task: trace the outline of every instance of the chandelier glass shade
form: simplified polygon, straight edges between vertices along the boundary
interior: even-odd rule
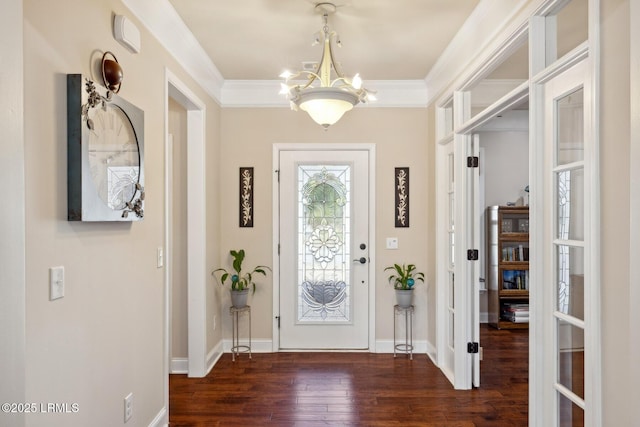
[[[293,73],[286,71],[279,76],[286,80],[281,85],[280,93],[288,96],[293,110],[300,109],[308,113],[311,118],[326,129],[338,121],[345,113],[361,102],[372,100],[372,96],[368,90],[362,87],[362,80],[357,74],[352,79],[345,77],[339,65],[334,61],[333,44],[334,39],[340,45],[338,37],[334,31],[330,31],[327,23],[329,13],[335,11],[335,5],[328,3],[320,3],[316,5],[316,10],[322,11],[324,24],[322,31],[316,37],[316,42],[323,42],[323,51],[321,60],[314,71],[304,70]]]

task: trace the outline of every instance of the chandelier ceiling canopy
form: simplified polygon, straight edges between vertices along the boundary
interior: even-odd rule
[[[362,87],[362,80],[358,74],[351,78],[345,77],[339,63],[335,62],[333,51],[334,43],[340,47],[341,43],[339,37],[335,31],[331,31],[328,25],[328,16],[336,12],[336,6],[331,3],[318,3],[315,7],[316,12],[322,14],[323,27],[315,36],[314,45],[323,43],[323,53],[320,61],[313,70],[301,70],[293,73],[288,71],[283,72],[280,76],[286,80],[281,85],[281,94],[288,95],[293,110],[300,109],[307,112],[314,121],[326,128],[335,123],[348,111],[361,102],[374,101],[374,97],[370,91]]]

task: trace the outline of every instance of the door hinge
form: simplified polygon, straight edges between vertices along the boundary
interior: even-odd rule
[[[469,249],[467,252],[467,259],[470,260],[474,260],[474,261],[479,259],[479,251],[476,249]]]
[[[475,354],[479,353],[479,343],[477,342],[471,342],[467,343],[467,352],[471,354]]]
[[[277,251],[278,257],[280,254],[280,244],[278,244]]]
[[[467,167],[471,168],[475,168],[479,167],[479,157],[475,156],[471,156],[467,157]]]
[[[275,318],[277,321],[278,329],[280,329],[280,316],[275,316]]]
[[[277,182],[280,182],[280,170],[276,170],[274,171],[277,175]]]

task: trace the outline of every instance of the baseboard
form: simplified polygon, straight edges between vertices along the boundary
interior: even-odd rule
[[[435,347],[431,342],[427,341],[427,349],[426,351],[427,355],[435,366],[438,366],[437,359],[437,352]]]
[[[170,374],[187,374],[188,372],[188,358],[173,358],[171,359],[170,370]]]
[[[168,416],[167,408],[163,407],[158,414],[154,418],[149,425],[149,427],[166,427],[170,424],[168,424],[168,419],[167,414]]]
[[[217,362],[222,355],[222,342],[220,342],[206,355],[206,371],[205,375],[210,372],[210,371]],[[188,362],[188,358],[172,358],[170,366],[170,374],[188,374],[189,363]]]
[[[488,323],[488,312],[480,312],[479,315],[479,319],[480,323]]]
[[[206,373],[205,375],[209,373],[213,368],[222,355],[223,353],[222,348],[223,350],[223,344],[221,340],[217,345],[213,347],[211,351],[207,354],[206,363]]]

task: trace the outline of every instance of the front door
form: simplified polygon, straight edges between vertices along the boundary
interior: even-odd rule
[[[369,275],[369,150],[326,151],[322,150],[280,150],[279,155],[279,228],[280,234],[279,279],[279,337],[280,349],[369,349]]]

